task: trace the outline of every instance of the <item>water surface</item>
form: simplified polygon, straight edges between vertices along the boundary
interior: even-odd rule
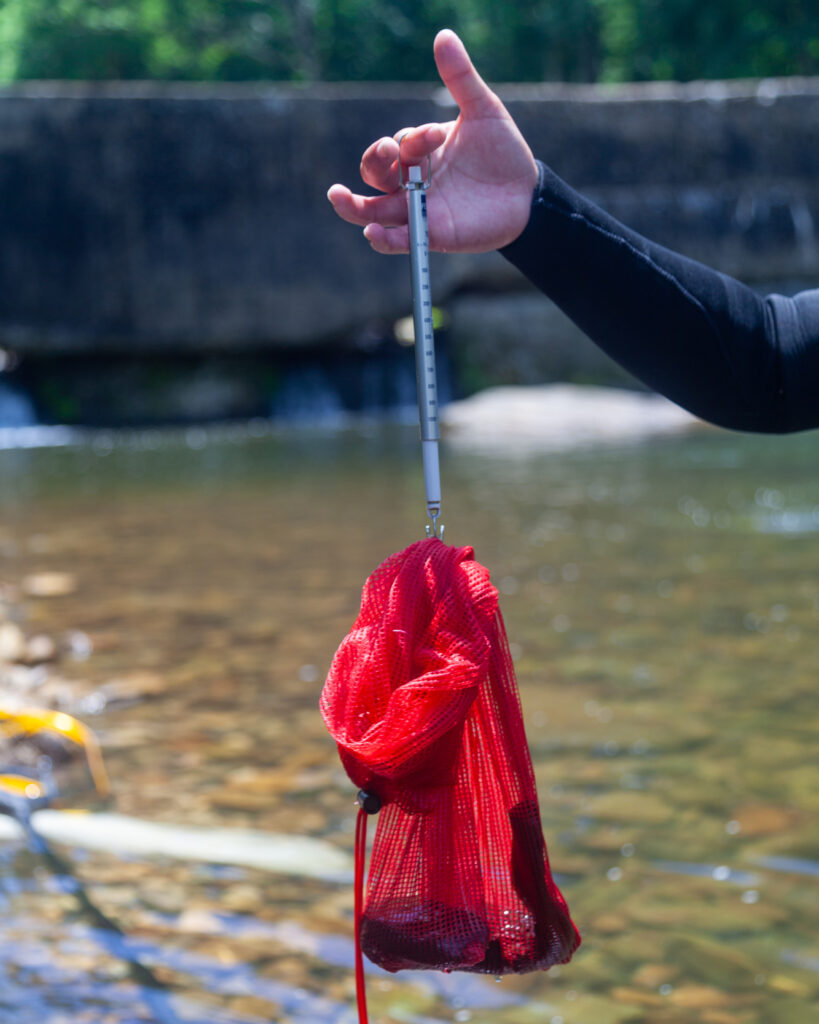
[[[371,1021],[588,1024],[798,1024],[815,1020],[819,995],[817,781],[816,635],[819,624],[819,491],[815,437],[762,438],[707,431],[685,439],[515,458],[445,450],[443,460],[447,541],[472,544],[498,586],[517,669],[551,859],[585,941],[571,966],[502,982],[468,976],[372,974],[369,986]],[[114,810],[156,821],[305,834],[352,848],[353,794],[317,712],[318,693],[334,650],[356,615],[362,581],[382,558],[422,535],[424,508],[415,430],[375,427],[332,433],[279,433],[254,425],[243,428],[91,435],[63,448],[0,451],[0,581],[7,610],[29,637],[45,633],[58,645],[55,661],[7,676],[7,684],[80,713],[99,730],[115,790]],[[349,886],[244,869],[62,850],[92,898],[127,934],[118,944],[90,924],[64,882],[32,854],[11,841],[0,845],[0,1020],[20,1022],[354,1022]],[[68,573],[70,594],[33,597],[25,579],[42,572]],[[167,987],[152,991],[128,976],[128,956],[148,965]]]

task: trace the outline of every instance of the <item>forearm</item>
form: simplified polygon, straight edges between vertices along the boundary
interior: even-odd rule
[[[819,291],[806,293],[794,300],[773,296],[765,299],[737,281],[660,246],[629,230],[569,187],[543,166],[528,225],[520,237],[501,251],[607,353],[647,385],[710,422],[737,429],[780,433],[819,426]]]

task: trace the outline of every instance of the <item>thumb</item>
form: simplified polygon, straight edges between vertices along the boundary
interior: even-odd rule
[[[466,118],[476,118],[496,115],[503,108],[500,100],[485,83],[476,70],[461,39],[451,29],[443,29],[437,35],[434,42],[434,55],[440,77],[457,105]]]

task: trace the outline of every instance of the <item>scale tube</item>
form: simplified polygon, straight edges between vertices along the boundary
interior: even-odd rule
[[[427,526],[427,535],[443,536],[443,527],[437,523],[441,510],[441,492],[438,443],[439,437],[439,414],[434,343],[433,315],[430,283],[428,229],[425,191],[429,184],[429,177],[425,180],[420,166],[410,166],[408,170],[408,179],[403,186],[408,194],[408,218],[409,224],[411,281],[415,346],[416,371],[422,455],[427,511],[433,526]]]

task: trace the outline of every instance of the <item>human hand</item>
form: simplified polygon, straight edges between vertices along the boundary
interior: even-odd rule
[[[429,245],[435,251],[473,253],[497,249],[515,240],[528,222],[538,172],[532,153],[504,105],[478,75],[460,38],[448,28],[437,34],[434,45],[435,60],[442,81],[449,90],[460,111],[457,120],[442,124],[434,123],[411,128],[374,142],[363,154],[360,170],[363,182],[384,194],[377,196],[358,195],[342,184],[334,184],[327,193],[336,213],[346,221],[364,227],[364,235],[376,251],[387,254],[408,252],[407,199],[399,183],[398,158],[400,137],[401,165],[425,164],[428,156],[431,160],[432,184],[427,193]]]

